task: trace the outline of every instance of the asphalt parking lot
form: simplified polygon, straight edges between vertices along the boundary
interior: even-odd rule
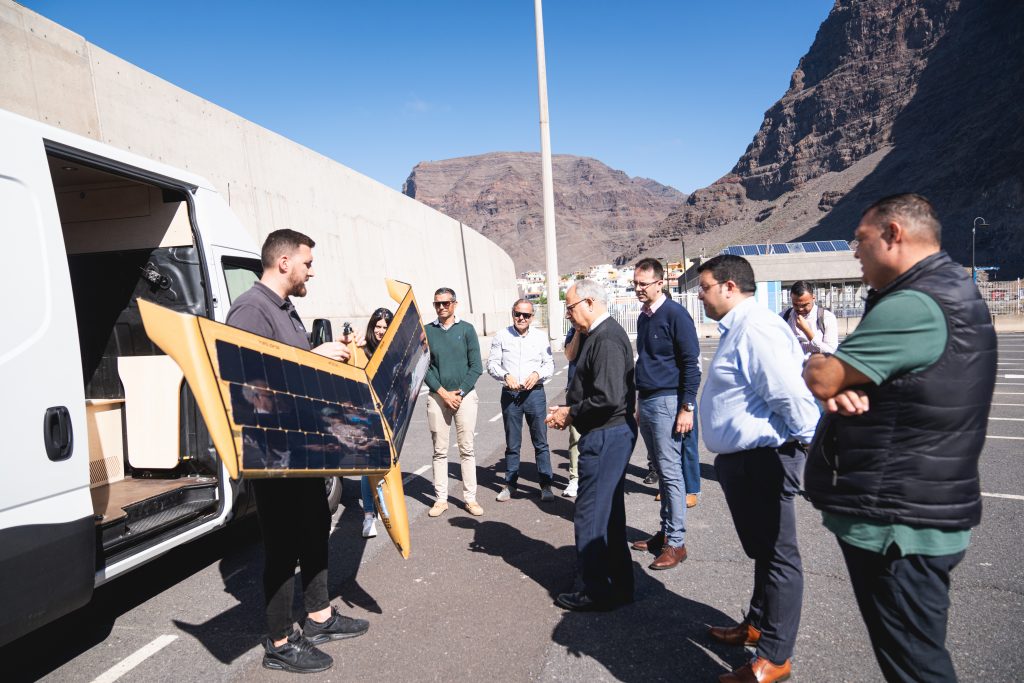
[[[472,517],[460,507],[461,485],[451,482],[453,504],[446,515],[433,520],[424,514],[432,501],[429,440],[423,404],[418,405],[402,457],[411,522],[412,557],[403,561],[383,535],[365,542],[361,537],[358,480],[348,478],[332,538],[331,592],[342,612],[371,620],[371,632],[358,639],[327,644],[324,649],[336,659],[335,669],[302,680],[709,681],[745,660],[744,651],[712,644],[705,635],[707,625],[739,621],[752,585],[752,563],[742,553],[714,473],[713,456],[702,450],[703,496],[687,519],[689,559],[676,569],[656,573],[645,568],[652,557],[634,552],[637,603],[608,614],[570,614],[552,605],[554,596],[571,585],[574,561],[571,499],[540,503],[531,448],[524,444],[521,495],[507,503],[496,503],[504,446],[496,381],[481,377],[477,446],[482,517]],[[98,590],[93,604],[0,650],[15,680],[82,681],[278,680],[286,675],[261,669],[260,548],[254,524],[244,523],[178,550]],[[999,374],[981,470],[985,512],[964,561],[954,573],[948,643],[962,681],[1019,681],[1024,662],[1018,634],[1024,621],[1024,565],[1018,534],[1024,526],[1024,334],[1000,336]],[[807,502],[799,503],[799,531],[806,576],[803,618],[794,661],[794,681],[881,681],[834,538],[820,525],[820,516]],[[648,536],[658,525],[654,488],[642,484],[647,453],[639,442],[627,474],[627,525],[630,539]],[[566,434],[550,433],[557,484],[567,477]],[[560,400],[565,381],[564,359],[556,357],[557,375],[548,388],[549,404]],[[702,340],[703,356],[711,358],[716,341]],[[458,477],[457,455],[451,455],[450,473]]]

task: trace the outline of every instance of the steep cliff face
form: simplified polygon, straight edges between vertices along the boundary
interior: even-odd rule
[[[728,175],[693,194],[641,243],[625,253],[626,258],[662,250],[667,239],[679,238],[711,252],[729,243],[770,240],[850,238],[861,210],[877,198],[897,192],[914,191],[928,196],[935,204],[945,225],[944,246],[958,260],[969,261],[971,219],[981,214],[993,227],[978,235],[978,264],[1000,265],[999,279],[1024,274],[1024,250],[1020,213],[1024,199],[1024,45],[1024,4],[1015,0],[838,0],[793,74],[789,90],[767,113],[750,146]]]
[[[543,216],[540,154],[502,152],[440,161],[422,162],[414,167],[403,188],[404,193],[474,228],[504,248],[513,257],[518,271],[544,268]],[[675,189],[644,178],[632,178],[594,159],[556,154],[553,159],[556,224],[558,236],[559,269],[564,272],[611,260],[661,223],[670,211],[685,201],[686,196]]]

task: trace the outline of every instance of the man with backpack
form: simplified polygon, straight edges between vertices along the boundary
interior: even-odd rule
[[[836,317],[831,311],[816,304],[812,285],[806,281],[796,281],[790,289],[792,306],[782,313],[783,319],[787,322],[797,338],[806,359],[811,355],[817,353],[832,354],[838,346],[838,325]]]

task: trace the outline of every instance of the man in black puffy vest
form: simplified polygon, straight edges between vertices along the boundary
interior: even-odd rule
[[[863,320],[831,356],[813,355],[806,364],[804,378],[812,392],[826,403],[826,414],[818,427],[805,470],[805,489],[813,504],[822,511],[824,525],[838,538],[879,665],[888,681],[956,681],[956,676],[945,644],[950,571],[964,558],[972,527],[980,523],[981,503],[977,461],[983,447],[996,373],[996,337],[987,308],[966,271],[941,250],[941,227],[931,204],[918,194],[902,194],[881,199],[866,210],[855,233],[864,281],[871,287]]]

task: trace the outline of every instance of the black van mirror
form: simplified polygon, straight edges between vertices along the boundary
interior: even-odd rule
[[[313,321],[312,331],[310,335],[310,343],[312,348],[316,348],[322,344],[333,340],[332,328],[330,320],[318,318]]]

